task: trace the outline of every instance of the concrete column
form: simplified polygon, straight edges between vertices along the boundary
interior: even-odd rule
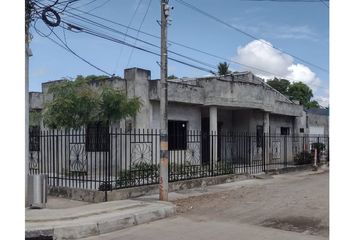
[[[293,130],[292,134],[295,135],[300,135],[300,129],[302,126],[301,121],[301,117],[294,117],[293,124]],[[304,129],[306,128],[304,127],[303,127]]]
[[[269,114],[268,112],[264,112],[263,127],[264,132],[265,136],[265,144],[264,142],[265,149],[264,147],[265,164],[269,164],[269,144],[270,146],[269,129],[270,124],[269,121]]]
[[[215,165],[217,162],[217,107],[215,106],[211,106],[209,109],[209,121],[210,127],[209,125],[210,130],[210,134],[212,134],[210,138],[210,161]]]

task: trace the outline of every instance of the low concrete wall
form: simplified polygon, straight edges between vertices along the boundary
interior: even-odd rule
[[[225,183],[243,179],[252,178],[252,176],[243,174],[239,175],[232,174],[230,175],[226,175],[195,179],[173,182],[169,182],[169,191],[171,192],[188,189],[196,188],[200,187]],[[79,189],[64,187],[49,187],[49,195],[54,196],[76,200],[95,203],[101,202],[105,202],[105,192],[101,191],[84,189]],[[146,195],[157,194],[159,186],[158,184],[151,185],[120,189],[107,192],[107,200],[110,201],[127,199],[134,198]]]
[[[210,177],[203,178],[172,182],[169,183],[169,192],[173,192],[183,190],[201,187],[204,186],[214,185],[226,183],[244,179],[254,178],[254,175],[238,174],[239,175],[231,174],[227,175]],[[101,191],[84,189],[79,189],[64,187],[49,187],[49,195],[54,196],[76,200],[95,203],[101,202],[105,202],[105,192]],[[127,199],[134,198],[146,195],[156,194],[158,193],[159,185],[154,183],[153,185],[149,185],[115,190],[107,192],[107,200],[109,201],[122,200]],[[313,168],[312,164],[307,165],[302,165],[280,169],[266,171],[267,174],[279,174],[293,171],[297,171],[308,170]],[[318,166],[325,165],[321,163]]]

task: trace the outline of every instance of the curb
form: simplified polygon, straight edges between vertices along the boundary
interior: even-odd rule
[[[83,218],[81,222],[72,222],[63,221],[63,225],[51,227],[39,227],[36,229],[26,229],[25,236],[26,239],[37,239],[40,237],[51,237],[55,240],[68,239],[75,239],[88,237],[111,232],[137,225],[154,221],[172,216],[176,214],[176,206],[170,203],[163,203],[156,206],[150,207],[147,209],[140,209],[134,212],[123,214],[119,214],[115,216],[110,215],[106,218],[102,217],[91,220]]]

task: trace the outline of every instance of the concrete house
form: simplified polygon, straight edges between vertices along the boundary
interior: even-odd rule
[[[301,142],[283,140],[282,136],[301,136],[309,133],[328,134],[328,120],[321,130],[315,126],[324,120],[312,111],[304,111],[303,107],[296,102],[292,101],[268,85],[260,78],[249,72],[237,72],[219,77],[214,76],[194,78],[185,78],[168,80],[168,125],[170,138],[169,143],[170,150],[184,151],[183,158],[193,158],[193,164],[200,164],[209,162],[210,158],[219,159],[233,159],[239,147],[245,147],[245,143],[217,139],[213,142],[214,146],[213,157],[210,151],[210,135],[194,142],[189,140],[188,131],[197,130],[202,136],[207,135],[211,132],[216,135],[221,135],[228,132],[251,133],[253,137],[247,144],[247,148],[251,155],[252,160],[257,161],[266,153],[266,161],[270,162],[284,157],[291,159],[301,148]],[[105,84],[109,84],[126,92],[128,97],[139,96],[143,104],[141,109],[134,119],[128,119],[112,125],[114,127],[126,129],[159,129],[160,123],[160,81],[151,79],[150,71],[138,68],[132,68],[124,70],[124,78],[113,78],[105,81]],[[50,99],[48,92],[48,86],[58,81],[42,83],[42,92],[30,92],[30,109],[35,112],[43,109],[44,103]],[[260,138],[263,134],[274,135],[264,146],[270,146],[263,149]],[[99,88],[103,81],[92,82],[92,87]],[[160,152],[156,148],[156,157],[158,158]],[[281,149],[287,149],[285,157]]]
[[[302,106],[292,101],[265,83],[263,79],[257,77],[250,72],[242,72],[220,77],[206,77],[190,79],[178,79],[168,80],[168,115],[170,121],[184,121],[188,130],[214,131],[229,130],[235,131],[256,133],[262,126],[265,133],[279,134],[283,131],[289,134],[300,133],[300,128],[305,127],[301,119],[304,114]],[[143,103],[142,108],[135,118],[120,123],[119,127],[128,127],[145,129],[158,128],[160,124],[159,107],[160,84],[159,80],[151,80],[150,71],[137,68],[125,69],[124,79],[114,78],[106,81],[113,86],[126,92],[128,97],[139,96]],[[30,110],[41,110],[44,103],[50,99],[48,92],[48,86],[61,80],[42,83],[42,92],[30,92]],[[92,82],[93,87],[99,88],[99,82]]]

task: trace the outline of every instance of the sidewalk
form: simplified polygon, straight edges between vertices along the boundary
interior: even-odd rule
[[[176,214],[176,207],[173,203],[158,201],[158,195],[154,194],[138,198],[134,200],[123,200],[100,203],[89,203],[52,197],[49,197],[46,209],[26,209],[26,238],[33,238],[41,236],[53,236],[53,239],[71,239],[84,238],[112,232],[136,225],[168,217]],[[175,192],[169,192],[169,200],[172,201],[233,190],[242,189],[255,185],[270,184],[274,182],[280,182],[284,183],[306,176],[327,172],[329,167],[323,166],[316,173],[310,170],[285,174],[275,175],[271,176],[264,174],[252,179],[244,179],[240,181],[231,182],[218,185],[207,186]]]
[[[176,213],[176,208],[172,203],[156,201],[123,200],[92,204],[78,203],[73,203],[77,201],[72,201],[66,205],[67,200],[53,199],[47,204],[53,208],[39,209],[26,209],[26,238],[33,238],[41,236],[53,236],[53,239],[74,239],[97,235],[123,229],[132,226],[153,221],[171,216]],[[56,208],[58,203],[61,203],[61,208]]]

